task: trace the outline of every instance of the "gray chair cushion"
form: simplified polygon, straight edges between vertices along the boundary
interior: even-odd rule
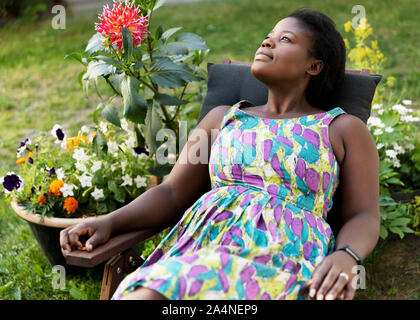
[[[247,100],[251,102],[255,105],[262,105],[267,102],[268,88],[251,74],[250,66],[242,65],[208,63],[207,67],[208,73],[208,91],[203,104],[200,114],[199,121],[215,106],[226,105],[233,105],[241,100]],[[376,88],[382,77],[381,75],[375,74],[371,75],[350,73],[346,72],[344,82],[337,94],[334,104],[323,109],[329,110],[338,106],[348,113],[358,117],[366,124],[371,112],[371,104]]]

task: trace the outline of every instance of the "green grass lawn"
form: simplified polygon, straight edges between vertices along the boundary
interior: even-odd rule
[[[93,94],[87,99],[77,81],[77,76],[83,67],[73,60],[64,60],[67,53],[83,50],[94,31],[95,17],[74,18],[68,16],[66,30],[52,30],[50,20],[28,23],[16,23],[7,25],[0,30],[0,92],[0,168],[11,171],[15,168],[16,150],[21,140],[40,131],[49,130],[58,122],[71,134],[75,134],[82,124],[91,124],[90,115],[100,100]],[[352,4],[345,0],[322,0],[300,1],[298,6],[295,1],[262,0],[231,0],[162,7],[153,16],[152,29],[161,23],[165,29],[182,26],[184,32],[193,32],[203,37],[211,50],[207,62],[221,63],[224,58],[240,61],[252,61],[254,54],[264,37],[280,19],[298,7],[303,6],[319,10],[330,16],[336,23],[338,30],[345,36],[343,24],[352,18]],[[15,215],[6,202],[0,200],[0,299],[66,299],[81,298],[98,299],[102,274],[88,274],[84,276],[68,276],[66,290],[53,290],[51,284],[51,268],[41,251],[27,224]],[[416,45],[420,36],[418,14],[420,3],[409,0],[394,1],[392,0],[359,2],[365,7],[368,20],[373,29],[380,48],[387,59],[384,76],[396,76],[396,86],[400,90],[403,99],[419,100],[419,90],[420,70],[420,55]],[[372,263],[368,279],[368,290],[358,293],[357,298],[395,298],[418,299],[420,292],[417,281],[405,291],[400,291],[398,278],[391,281],[384,293]],[[376,256],[382,256],[394,242],[385,242],[377,251]],[[415,256],[407,257],[419,270],[419,251]],[[100,83],[99,89],[106,94],[108,89]]]

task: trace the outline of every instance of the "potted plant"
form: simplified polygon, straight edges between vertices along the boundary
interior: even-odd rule
[[[33,140],[29,137],[22,142],[17,150],[17,163],[19,167],[17,172],[3,173],[0,178],[2,191],[16,213],[22,218],[27,221],[47,258],[52,265],[65,264],[59,245],[59,234],[62,229],[88,219],[95,219],[99,216],[110,212],[132,201],[149,187],[159,182],[146,170],[151,166],[153,161],[149,156],[148,148],[136,148],[136,135],[124,118],[120,128],[111,125],[107,122],[100,122],[99,127],[83,126],[76,136],[69,137],[60,125],[55,125],[50,132],[42,132]]]

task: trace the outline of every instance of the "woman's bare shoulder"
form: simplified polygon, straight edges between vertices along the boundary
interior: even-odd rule
[[[222,121],[224,117],[227,112],[232,106],[220,105],[222,106],[217,106],[211,109],[206,115],[200,122],[197,126],[198,127],[209,130],[214,129],[219,129],[222,123]]]

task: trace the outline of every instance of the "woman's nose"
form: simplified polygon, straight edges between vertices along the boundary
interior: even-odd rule
[[[268,38],[264,40],[261,46],[263,47],[267,47],[272,48],[274,47],[274,44],[272,40],[270,39],[272,38]]]

